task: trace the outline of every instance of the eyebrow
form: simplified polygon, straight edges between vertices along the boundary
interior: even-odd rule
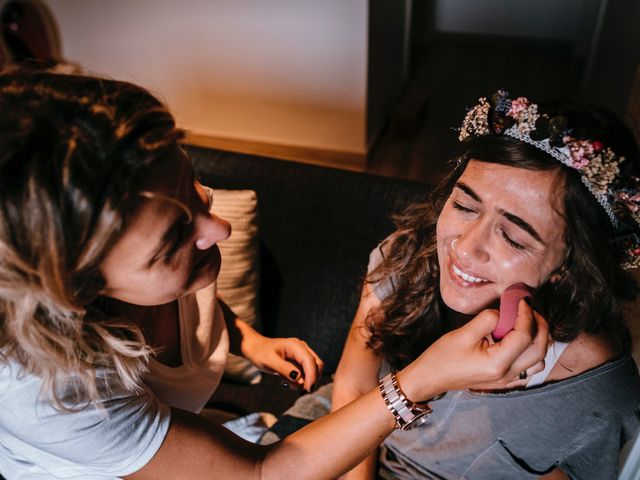
[[[193,221],[192,214],[181,202],[174,199],[172,197],[160,194],[153,194],[149,195],[142,195],[150,199],[158,199],[168,201],[184,211],[180,212],[165,231],[155,248],[147,263],[148,269],[157,262],[159,255],[166,246],[175,236],[182,223],[185,223],[183,219],[183,214],[187,216],[187,223],[191,223]],[[187,174],[186,178],[190,178],[195,179],[195,170],[189,158],[185,153],[186,158],[184,164],[186,163],[187,167]]]
[[[166,247],[172,240],[183,222],[183,218],[184,212],[179,212],[175,219],[168,227],[163,234],[160,240],[154,249],[152,254],[148,261],[148,267],[150,267],[157,262],[159,255]]]
[[[499,213],[512,223],[528,233],[530,235],[539,242],[544,245],[546,244],[536,230],[528,222],[516,215],[502,209],[498,209]],[[482,204],[482,200],[476,192],[467,185],[462,182],[457,182],[455,186],[464,192],[476,201]]]
[[[468,186],[462,182],[457,182],[455,186],[464,192],[471,197],[476,201],[480,203],[482,203],[482,201],[480,197]]]

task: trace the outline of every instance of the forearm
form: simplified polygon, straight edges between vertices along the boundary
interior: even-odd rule
[[[395,421],[377,390],[372,390],[358,400],[331,414],[316,421],[312,424],[286,438],[266,455],[262,465],[262,478],[267,480],[284,478],[311,479],[333,479],[361,462],[375,450],[378,446],[394,429]]]
[[[309,479],[332,479],[354,467],[370,456],[395,427],[395,419],[386,406],[378,388],[374,389],[340,409],[316,421],[285,439],[266,455],[262,469],[264,479],[274,479],[291,477]],[[437,385],[426,381],[421,373],[410,366],[398,373],[398,380],[402,389],[410,400],[421,401],[441,393],[441,388]],[[419,391],[413,387],[416,383],[423,383]]]
[[[362,334],[367,332],[362,327],[366,313],[370,307],[372,296],[365,291],[365,300],[364,305],[356,316],[335,375],[332,397],[331,410],[335,411],[356,400],[369,391],[376,388],[382,358],[366,347],[367,336]],[[377,448],[360,463],[339,479],[343,480],[372,480],[376,477],[377,467]]]
[[[331,411],[337,410],[357,399],[378,386],[378,379],[379,361],[371,361],[371,359],[360,355],[359,362],[355,361],[345,361],[344,356],[339,365],[334,376],[331,400]]]
[[[354,375],[340,375],[336,374],[333,391],[331,407],[331,411],[335,411],[361,397],[365,392],[360,389],[364,386],[359,383],[368,384],[368,390],[372,389],[376,384],[375,377],[369,382],[365,382],[363,378],[357,377],[360,381],[357,386],[353,384]],[[373,453],[368,456],[359,464],[347,473],[339,478],[341,480],[372,480],[375,478],[377,469],[377,447]]]
[[[241,480],[279,480],[283,478],[306,480],[335,479],[363,460],[394,428],[395,420],[385,405],[379,391],[373,390],[357,401],[340,410],[318,420],[280,442],[267,446],[256,445],[243,440],[221,426],[211,423],[201,416],[178,410],[172,410],[171,426],[160,449],[149,464],[126,478],[133,480],[159,480],[167,478],[203,480],[218,478],[231,478]]]
[[[224,318],[228,333],[229,339],[229,349],[230,353],[247,357],[247,353],[251,348],[251,343],[261,336],[258,332],[245,322],[240,319],[226,304],[222,299],[218,298],[217,300],[223,312]]]
[[[373,453],[368,456],[359,464],[347,473],[340,477],[340,480],[372,480],[376,479],[378,459],[378,449],[376,448]]]
[[[257,353],[254,345],[264,337],[247,323],[236,317],[235,322],[235,327],[238,337],[238,341],[236,348],[235,354],[240,355],[251,360],[253,355]]]

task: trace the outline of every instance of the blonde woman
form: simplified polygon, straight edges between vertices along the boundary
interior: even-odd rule
[[[0,74],[0,275],[0,473],[8,479],[70,478],[101,479],[334,478],[360,461],[390,432],[428,415],[429,407],[421,403],[448,389],[500,387],[512,383],[519,373],[540,363],[548,331],[545,322],[522,301],[515,330],[496,346],[485,340],[496,324],[496,315],[484,311],[462,329],[450,333],[387,382],[351,404],[280,443],[267,447],[251,444],[196,414],[216,387],[229,349],[242,353],[259,366],[288,376],[296,368],[306,388],[311,388],[322,365],[311,349],[298,340],[267,339],[227,312],[210,286],[218,274],[221,259],[216,244],[229,236],[229,224],[210,212],[209,197],[195,178],[189,158],[179,146],[180,134],[167,110],[144,89],[126,83],[81,76],[15,70]]]

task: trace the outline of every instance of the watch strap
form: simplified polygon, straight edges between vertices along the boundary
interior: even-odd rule
[[[432,410],[428,403],[416,403],[409,401],[400,388],[395,371],[392,371],[379,381],[379,388],[385,404],[396,420],[396,429],[407,430],[425,422],[429,417],[432,412]]]

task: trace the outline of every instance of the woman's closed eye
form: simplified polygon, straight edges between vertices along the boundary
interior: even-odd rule
[[[193,222],[189,222],[185,221],[179,223],[176,227],[175,232],[167,250],[163,257],[165,262],[170,261],[185,241],[189,238],[192,228]]]
[[[501,226],[500,231],[501,235],[506,242],[512,247],[517,250],[524,250],[526,247],[517,242],[510,238],[503,228]]]
[[[526,250],[526,247],[511,238],[501,226],[500,233],[503,239],[513,248],[517,250]],[[464,205],[457,201],[452,201],[452,206],[456,209],[464,213],[472,214],[477,212],[469,206]]]
[[[474,213],[477,212],[473,209],[463,205],[457,201],[452,201],[452,204],[453,208],[466,213]]]
[[[191,212],[191,216],[183,215],[182,221],[176,223],[170,238],[168,242],[168,246],[163,256],[165,263],[170,262],[180,248],[191,236],[194,226],[194,219],[192,216],[196,210],[208,212],[212,202],[212,198],[194,175],[192,182],[192,198],[190,204],[192,208]]]

